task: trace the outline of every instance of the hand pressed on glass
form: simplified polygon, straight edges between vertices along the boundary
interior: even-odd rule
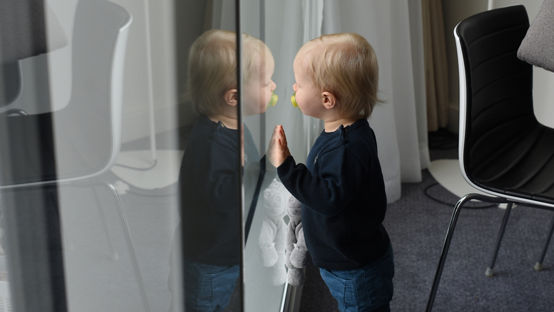
[[[279,167],[285,160],[290,154],[287,144],[286,136],[282,125],[277,125],[274,129],[274,131],[270,142],[268,154],[271,164],[275,167]]]

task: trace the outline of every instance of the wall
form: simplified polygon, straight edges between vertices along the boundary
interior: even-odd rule
[[[458,99],[459,95],[458,90],[458,74],[456,50],[453,32],[454,27],[460,20],[487,9],[487,1],[479,0],[469,0],[463,1],[447,0],[443,0],[443,7],[445,22],[445,28],[447,50],[449,85],[449,122],[448,129],[453,132],[458,133]],[[535,114],[540,122],[550,127],[554,127],[554,92],[554,73],[548,72],[540,68],[534,68],[533,78],[534,84],[534,88],[533,92],[535,105]],[[526,7],[531,23],[538,11],[543,0],[525,0],[521,1],[505,0],[492,1],[494,8],[522,4]]]

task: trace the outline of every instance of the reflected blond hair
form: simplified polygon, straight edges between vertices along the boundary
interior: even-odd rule
[[[228,90],[237,88],[237,67],[236,32],[222,30],[207,30],[191,44],[188,60],[188,69],[186,91],[185,97],[191,99],[196,112],[208,116],[215,115],[219,113],[224,102],[224,95]],[[262,65],[263,58],[270,52],[267,46],[261,40],[246,34],[242,34],[242,52],[243,81],[249,81],[258,67]]]
[[[344,117],[359,118],[368,118],[371,114],[375,105],[379,100],[377,96],[378,84],[378,67],[377,58],[371,45],[361,35],[354,33],[341,33],[321,36],[306,43],[299,51],[297,55],[303,55],[308,72],[311,73],[315,86],[322,91],[327,91],[333,94],[337,100],[337,108]]]

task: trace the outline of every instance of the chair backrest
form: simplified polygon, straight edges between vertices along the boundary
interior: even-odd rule
[[[0,155],[0,188],[7,188],[36,185],[54,182],[69,182],[92,177],[106,171],[114,161],[119,150],[121,130],[122,85],[124,57],[128,30],[132,17],[120,6],[104,0],[81,0],[77,5],[72,43],[72,81],[67,84],[72,87],[70,103],[60,111],[35,115],[2,117],[12,138],[2,143]],[[42,153],[43,157],[29,154]]]
[[[125,9],[111,2],[102,0],[81,0],[76,10],[74,32],[73,31],[71,98],[66,108],[54,114],[54,125],[55,137],[64,139],[56,145],[58,179],[89,177],[105,171],[112,165],[119,151],[121,139],[123,72],[125,49],[131,17]]]
[[[532,66],[516,58],[517,50],[529,26],[529,22],[525,8],[520,5],[487,11],[465,19],[456,26],[454,32],[456,39],[458,54],[460,85],[460,126],[459,153],[460,165],[466,179],[476,185],[484,186],[480,175],[500,153],[505,153],[519,139],[535,130],[537,122],[533,112],[532,85]]]

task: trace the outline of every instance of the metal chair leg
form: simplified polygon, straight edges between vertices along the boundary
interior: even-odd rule
[[[471,200],[474,194],[470,194],[461,198],[456,204],[453,211],[448,228],[446,237],[445,238],[441,254],[434,278],[432,286],[430,295],[428,299],[426,310],[428,312],[432,311],[432,305],[433,305],[440,281],[444,265],[448,252],[453,234],[457,221],[461,209],[466,202]]]
[[[497,237],[497,239],[490,266],[489,265],[486,269],[485,275],[488,277],[492,277],[494,273],[493,274],[493,270],[497,257],[498,253],[505,230],[513,205],[510,201],[507,205],[499,231]]]
[[[147,312],[151,312],[148,300],[143,277],[139,267],[137,258],[136,253],[130,232],[130,228],[124,215],[122,211],[120,203],[121,199],[114,185],[110,183],[105,185],[113,194],[116,200],[117,209],[116,210],[118,214],[119,218],[123,231],[131,261],[131,262],[137,282],[142,303],[145,311]]]
[[[469,201],[475,199],[491,202],[497,203],[506,202],[504,199],[477,194],[472,193],[465,196],[460,199],[456,204],[453,211],[447,231],[438,265],[436,271],[425,311],[430,312],[432,309],[440,281],[442,273],[448,252],[453,234],[457,221],[459,214],[464,204]]]
[[[549,234],[548,234],[546,242],[543,248],[543,250],[540,259],[535,265],[534,267],[535,271],[541,271],[543,267],[542,266],[546,253],[550,244],[550,242],[554,232],[554,214],[551,221],[551,222]]]

